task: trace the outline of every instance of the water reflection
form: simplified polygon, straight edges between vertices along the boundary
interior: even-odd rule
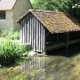
[[[22,65],[23,67],[23,73],[24,71],[27,77],[26,76],[26,80],[80,80],[80,48],[78,48],[73,50],[71,49],[70,49],[68,54],[71,56],[67,57],[63,55],[65,52],[65,51],[63,48],[61,52],[61,50],[56,51],[58,52],[54,51],[50,52],[49,51],[48,56],[46,57],[32,57],[32,60],[27,61]],[[51,52],[51,55],[49,55],[50,54]],[[31,75],[28,75],[29,74]]]
[[[32,60],[28,61],[25,62],[22,66],[23,66],[23,70],[25,73],[27,77],[26,76],[26,80],[80,80],[80,75],[79,77],[80,73],[80,68],[79,70],[80,64],[80,55],[79,54],[75,56],[74,56],[70,58],[69,58],[62,56],[54,56],[40,57],[33,57]],[[29,74],[31,75],[28,75]]]
[[[4,79],[9,80],[22,80],[22,78],[20,77],[23,77],[24,78],[23,80],[80,80],[80,48],[76,47],[75,49],[74,46],[71,46],[71,48],[69,48],[69,57],[65,56],[66,50],[65,52],[65,48],[61,49],[59,49],[56,51],[52,51],[48,52],[48,56],[46,57],[32,57],[32,60],[28,60],[26,61],[18,67],[12,67],[9,69],[7,71],[2,69],[0,73],[1,73],[0,75],[0,80],[6,80]],[[10,77],[11,76],[13,76],[11,75],[16,76],[15,79],[11,79]],[[26,75],[26,77],[25,79],[24,76],[22,75]],[[9,77],[10,79],[6,79],[7,76],[7,78]],[[12,73],[16,73],[15,75]],[[2,74],[2,72],[3,72],[5,73]]]
[[[41,80],[42,77],[42,80],[46,79],[45,78],[45,60],[44,62],[45,58],[44,60],[45,57],[32,57],[32,60],[26,61],[23,65],[23,71],[24,71],[26,75],[30,73],[30,75],[31,73],[34,78],[35,76],[35,80]]]

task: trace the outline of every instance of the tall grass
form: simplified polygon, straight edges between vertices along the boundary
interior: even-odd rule
[[[0,30],[0,37],[4,37],[12,40],[19,40],[20,38],[20,34],[19,30],[10,31],[4,30]]]
[[[24,52],[28,51],[28,47],[27,49],[26,45],[21,45],[17,43],[13,42],[9,41],[11,40],[7,40],[4,42],[5,41],[0,41],[0,64],[3,65],[7,65],[14,64],[17,58],[21,58],[20,57]]]

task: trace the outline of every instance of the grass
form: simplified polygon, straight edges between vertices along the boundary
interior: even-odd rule
[[[20,31],[19,30],[9,31],[5,30],[1,30],[0,33],[0,37],[9,39],[14,40],[19,40],[20,38]]]
[[[7,65],[15,63],[16,59],[17,58],[21,57],[22,54],[26,52],[27,54],[29,50],[26,46],[27,45],[23,45],[19,44],[19,40],[20,36],[19,30],[12,31],[2,30],[0,32],[0,65]]]
[[[0,51],[0,64],[3,65],[7,65],[14,64],[16,60],[17,59],[21,57],[21,55],[27,51],[28,51],[28,47],[27,49],[26,45],[22,45],[8,40],[7,41],[3,42],[5,41],[1,41],[0,44],[1,44]]]

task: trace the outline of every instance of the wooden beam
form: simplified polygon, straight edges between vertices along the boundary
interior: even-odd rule
[[[65,46],[65,43],[57,43],[59,44],[55,44],[47,46],[46,49],[48,52],[50,50],[54,50]]]
[[[67,32],[65,33],[66,37],[66,47],[65,45],[66,49],[66,56],[68,57],[69,50],[68,52],[69,44],[69,32]]]
[[[69,46],[69,32],[67,32],[65,33],[66,37],[66,48],[70,47]]]
[[[74,44],[80,42],[80,39],[76,39],[76,40],[69,41],[69,45]]]
[[[60,34],[57,34],[57,43],[58,41],[58,35]]]

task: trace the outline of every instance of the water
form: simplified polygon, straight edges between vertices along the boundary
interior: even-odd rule
[[[26,60],[28,61],[23,62],[23,65],[22,63],[19,67],[15,66],[17,67],[11,67],[8,69],[1,69],[0,72],[1,73],[0,76],[0,80],[80,80],[80,49],[72,50],[74,51],[70,50],[69,49],[69,53],[70,57],[69,55],[68,57],[63,54],[65,54],[65,50],[62,49],[62,52],[60,49],[60,51],[58,50],[57,52],[55,51],[48,52],[48,55],[49,56],[45,57],[32,57],[32,59],[30,60]],[[25,76],[25,78],[23,79],[17,77],[23,77],[24,74]],[[14,72],[15,74],[15,75],[13,74]],[[51,52],[51,55],[49,55],[50,54]],[[13,76],[15,77],[10,77]],[[23,76],[22,74],[23,72]],[[7,75],[7,79],[6,77]],[[15,79],[12,79],[13,78]]]
[[[69,58],[61,56],[54,56],[40,57],[33,57],[31,61],[25,62],[23,66],[23,71],[24,71],[26,75],[30,73],[34,74],[32,75],[28,75],[30,76],[26,79],[29,80],[80,80],[80,55],[79,54],[71,58]]]

